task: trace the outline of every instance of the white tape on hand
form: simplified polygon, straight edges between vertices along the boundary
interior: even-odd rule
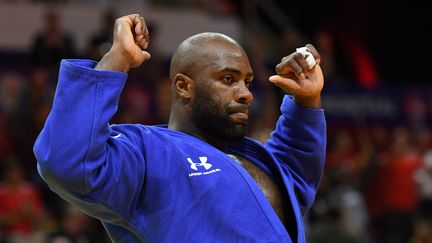
[[[310,50],[306,47],[302,47],[300,48],[296,48],[296,52],[301,53],[305,59],[308,65],[309,70],[313,68],[316,64],[316,61]]]

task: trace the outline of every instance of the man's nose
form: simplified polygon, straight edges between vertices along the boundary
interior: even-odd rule
[[[238,82],[238,86],[236,87],[235,98],[238,103],[243,103],[248,104],[246,103],[251,103],[253,99],[253,95],[247,86],[245,82]]]

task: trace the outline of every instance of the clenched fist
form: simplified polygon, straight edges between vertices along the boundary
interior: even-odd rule
[[[309,52],[307,53],[297,51],[283,58],[280,63],[276,66],[276,75],[270,77],[269,80],[273,83],[293,96],[297,103],[306,107],[313,108],[317,108],[321,106],[320,94],[324,84],[324,80],[322,71],[320,67],[320,56],[314,46],[310,44],[305,45]],[[314,57],[316,65],[311,66],[307,59]],[[313,55],[311,57],[307,55]]]
[[[119,18],[115,21],[113,44],[110,50],[101,60],[96,67],[96,69],[103,70],[107,70],[127,72],[132,68],[139,66],[146,60],[147,60],[152,56],[146,50],[149,44],[149,33],[144,20],[139,14],[131,14]]]

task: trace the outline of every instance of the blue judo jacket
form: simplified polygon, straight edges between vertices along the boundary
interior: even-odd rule
[[[62,60],[52,109],[43,128],[34,145],[34,152],[38,162],[38,172],[54,192],[89,215],[100,219],[113,242],[306,242],[302,214],[312,206],[322,174],[326,143],[326,124],[323,110],[303,108],[293,102],[289,96],[285,96],[281,108],[282,113],[270,140],[264,145],[247,137],[229,144],[229,152],[243,156],[266,172],[278,185],[288,202],[285,206],[290,230],[286,229],[255,181],[244,168],[223,152],[195,137],[160,126],[149,126],[138,124],[109,124],[110,120],[116,112],[120,95],[128,74],[120,72],[94,70],[95,61],[77,60]]]

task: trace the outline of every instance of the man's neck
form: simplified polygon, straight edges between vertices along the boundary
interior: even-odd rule
[[[222,140],[210,135],[204,131],[201,130],[191,122],[190,121],[187,125],[182,123],[177,120],[179,119],[172,119],[170,118],[168,125],[168,129],[174,130],[185,133],[198,138],[213,146],[222,151],[225,151],[228,144],[227,140]]]

